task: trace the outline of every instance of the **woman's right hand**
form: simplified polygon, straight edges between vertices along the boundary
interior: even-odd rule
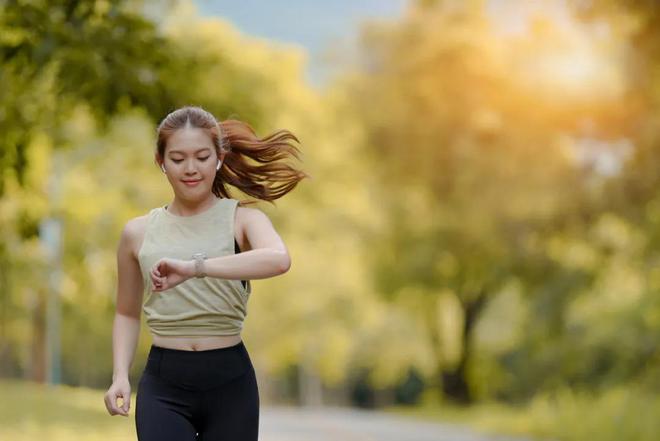
[[[128,378],[114,380],[111,386],[106,393],[104,397],[104,401],[109,414],[113,416],[119,414],[127,417],[130,406],[131,388]],[[124,400],[120,407],[117,400],[121,397]]]

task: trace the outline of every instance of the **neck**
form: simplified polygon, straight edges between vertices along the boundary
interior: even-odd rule
[[[212,193],[205,200],[187,200],[175,197],[171,203],[167,205],[167,210],[175,215],[184,216],[193,215],[197,213],[202,212],[211,207],[215,204],[218,198]]]

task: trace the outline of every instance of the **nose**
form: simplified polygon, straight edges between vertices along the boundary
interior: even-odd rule
[[[196,171],[194,164],[194,160],[188,160],[190,161],[186,161],[186,165],[184,171],[187,175],[193,175],[197,172]]]

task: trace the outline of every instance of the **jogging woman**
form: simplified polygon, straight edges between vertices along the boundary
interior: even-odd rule
[[[258,138],[250,126],[238,120],[219,121],[209,112],[199,107],[186,106],[169,114],[158,126],[155,160],[171,185],[174,195],[169,204],[151,209],[148,213],[128,221],[122,231],[117,251],[118,281],[116,311],[113,327],[113,381],[104,398],[109,415],[129,415],[131,391],[128,375],[138,342],[142,310],[153,338],[148,357],[137,388],[135,418],[138,441],[183,441],[192,440],[257,441],[259,421],[259,396],[255,372],[241,334],[251,291],[250,280],[277,276],[287,271],[291,264],[287,249],[267,216],[261,211],[231,197],[227,189],[228,184],[257,199],[271,202],[289,192],[308,175],[280,161],[293,155],[298,158],[298,149],[286,140],[299,140],[287,130],[281,130],[263,139]]]

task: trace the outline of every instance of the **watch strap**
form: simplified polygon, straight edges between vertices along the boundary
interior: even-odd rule
[[[208,257],[203,253],[196,253],[191,256],[194,260],[195,270],[195,278],[202,278],[207,276],[205,269],[204,260]]]

